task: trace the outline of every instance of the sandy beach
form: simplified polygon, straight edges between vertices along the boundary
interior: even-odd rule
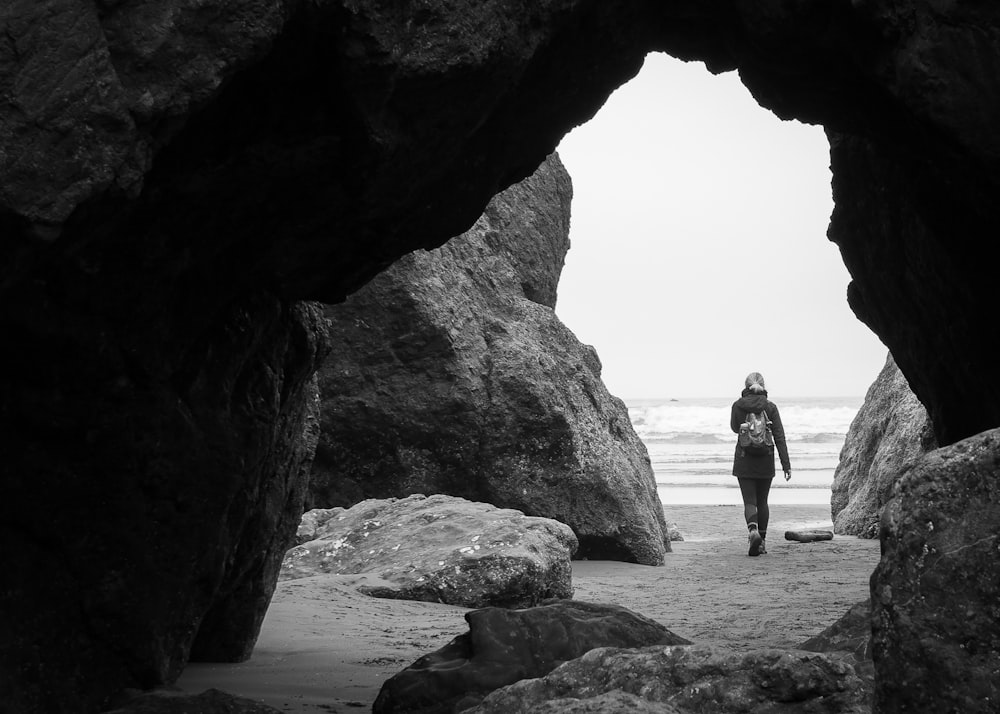
[[[698,643],[721,645],[742,650],[757,647],[793,647],[827,627],[853,604],[868,597],[868,579],[879,558],[879,542],[838,535],[831,541],[804,544],[783,539],[785,530],[832,528],[827,505],[773,505],[766,556],[747,558],[741,505],[678,505],[665,508],[667,522],[676,522],[686,541],[676,543],[663,568],[608,561],[575,561],[573,569],[575,599],[622,605],[658,621],[676,633]],[[212,687],[264,702],[284,712],[307,713],[369,710],[384,681],[422,655],[436,649],[467,630],[463,608],[436,604],[371,598],[355,592],[358,576],[321,576],[279,583],[251,660],[241,664],[191,664],[177,685],[193,693]]]

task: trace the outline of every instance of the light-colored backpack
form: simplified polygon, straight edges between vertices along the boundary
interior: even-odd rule
[[[740,427],[738,443],[745,453],[754,455],[771,453],[771,449],[774,445],[773,436],[771,432],[771,423],[765,411],[758,413],[748,413],[746,420]]]

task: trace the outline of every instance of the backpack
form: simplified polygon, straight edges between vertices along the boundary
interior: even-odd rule
[[[740,428],[738,440],[739,445],[747,455],[769,454],[774,443],[771,431],[771,423],[767,416],[766,411],[762,411],[758,414],[752,413],[747,414],[746,421]]]

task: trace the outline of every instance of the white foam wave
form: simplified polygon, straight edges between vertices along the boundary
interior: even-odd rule
[[[644,440],[704,442],[721,441],[729,442],[734,437],[729,427],[732,403],[721,403],[717,400],[712,404],[683,401],[649,401],[629,406],[629,416],[638,435]],[[794,402],[778,404],[787,439],[791,441],[823,443],[835,443],[843,440],[857,412],[857,407],[845,404],[813,404]]]

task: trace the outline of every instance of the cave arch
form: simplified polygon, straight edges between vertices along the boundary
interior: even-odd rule
[[[470,225],[496,191],[530,174],[569,128],[593,116],[611,90],[633,75],[649,50],[702,61],[715,71],[735,69],[759,102],[779,115],[824,124],[831,139],[835,208],[830,230],[852,275],[851,307],[885,342],[933,420],[939,443],[946,445],[1000,424],[991,250],[1000,222],[997,208],[1000,11],[984,4],[690,1],[613,4],[590,0],[414,4],[240,0],[219,13],[202,4],[178,2],[160,14],[153,0],[119,3],[52,0],[4,7],[0,59],[0,230],[0,323],[10,344],[1,383],[0,444],[10,478],[0,511],[2,560],[14,575],[0,590],[0,694],[13,708],[95,712],[121,687],[173,681],[201,632],[223,632],[216,644],[234,658],[249,650],[298,497],[296,441],[307,417],[308,376],[322,352],[315,316],[294,303],[303,298],[337,301],[409,249],[436,246]],[[55,576],[33,567],[56,549],[70,565]]]

